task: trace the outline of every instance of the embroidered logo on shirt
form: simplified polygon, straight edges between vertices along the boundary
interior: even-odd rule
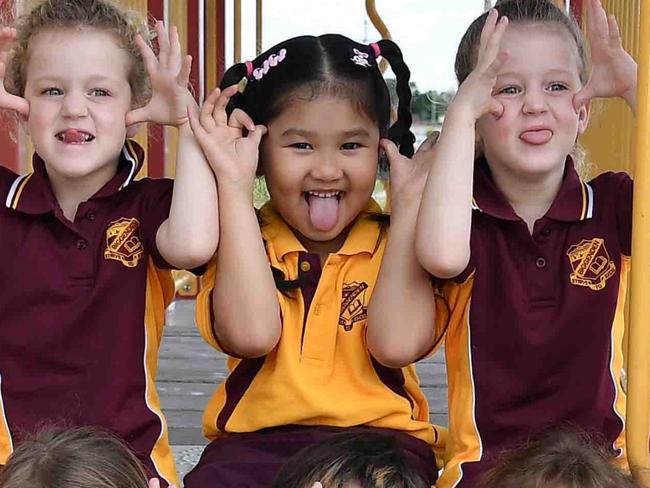
[[[144,249],[138,235],[139,231],[139,221],[134,218],[122,218],[111,223],[106,232],[106,249],[104,253],[104,258],[120,261],[124,266],[132,268],[136,266],[144,254]]]
[[[343,285],[341,309],[339,319],[339,324],[343,327],[345,331],[349,331],[353,329],[354,324],[367,318],[366,292],[368,285],[364,282],[361,283],[353,282],[348,284]]]
[[[596,291],[604,289],[606,285],[606,281],[615,274],[616,268],[614,262],[610,258],[602,238],[594,238],[589,240],[583,240],[578,244],[570,247],[567,253],[573,271],[570,275],[570,282],[575,285],[587,287]]]

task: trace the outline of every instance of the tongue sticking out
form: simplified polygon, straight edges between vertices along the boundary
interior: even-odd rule
[[[61,133],[61,140],[66,143],[71,144],[81,144],[87,142],[87,133],[76,129],[69,129]]]
[[[520,136],[520,139],[527,143],[535,145],[541,145],[549,142],[553,134],[552,131],[545,129],[541,130],[532,130],[523,132]]]
[[[328,231],[335,227],[338,220],[339,202],[338,197],[331,197],[325,198],[312,195],[308,195],[309,212],[312,225],[319,231]]]

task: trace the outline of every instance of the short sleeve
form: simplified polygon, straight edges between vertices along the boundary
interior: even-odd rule
[[[173,186],[172,180],[168,179],[144,179],[133,184],[138,186],[137,191],[141,193],[144,200],[142,208],[141,221],[141,226],[142,236],[147,250],[151,256],[155,265],[160,268],[165,269],[173,268],[161,255],[157,247],[156,240],[157,231],[162,223],[168,218],[171,205]]]
[[[215,285],[216,269],[216,258],[213,258],[208,264],[207,269],[201,279],[201,290],[197,297],[196,302],[195,320],[201,337],[211,346],[216,349],[223,352],[223,347],[219,344],[214,331],[214,317],[212,297],[212,293]]]

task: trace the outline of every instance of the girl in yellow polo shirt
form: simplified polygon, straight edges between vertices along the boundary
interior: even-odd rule
[[[194,133],[212,166],[218,182],[221,241],[197,303],[197,323],[204,338],[216,348],[228,353],[231,373],[209,401],[204,416],[204,432],[211,441],[194,470],[185,477],[186,488],[269,486],[281,464],[298,450],[340,431],[375,429],[391,433],[399,440],[409,464],[428,485],[436,481],[436,466],[433,449],[440,436],[428,420],[428,408],[413,366],[392,368],[389,358],[375,358],[369,353],[366,332],[367,312],[384,254],[390,261],[392,292],[383,298],[396,305],[381,319],[393,321],[394,327],[404,320],[417,321],[423,334],[404,338],[404,347],[417,347],[421,356],[434,346],[433,322],[435,305],[428,276],[417,263],[412,247],[418,203],[428,169],[426,148],[412,160],[414,138],[411,132],[409,72],[397,45],[387,39],[367,46],[338,35],[296,37],[277,45],[253,61],[233,65],[192,122]],[[389,156],[392,182],[392,237],[378,205],[371,199],[382,150]],[[378,57],[388,60],[397,77],[397,121],[390,126],[390,94],[378,66]],[[256,172],[265,176],[271,199],[257,214],[250,200]]]

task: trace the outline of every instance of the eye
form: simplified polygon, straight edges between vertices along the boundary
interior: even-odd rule
[[[511,86],[506,86],[501,88],[497,90],[496,94],[503,95],[515,95],[521,92],[520,88],[516,86],[510,85]]]
[[[565,91],[569,89],[569,88],[566,84],[559,82],[553,82],[548,86],[548,90],[551,91]]]
[[[63,91],[58,88],[52,87],[42,90],[41,93],[42,95],[51,96],[58,96],[63,94]]]
[[[355,142],[349,142],[342,144],[341,149],[346,150],[346,151],[358,149],[362,147],[363,146],[359,143]]]
[[[309,143],[303,142],[296,142],[298,143],[293,143],[289,145],[289,147],[300,150],[307,150],[312,149],[312,147]]]
[[[94,97],[103,97],[110,96],[110,94],[107,90],[99,88],[94,88],[90,90],[89,94]]]

